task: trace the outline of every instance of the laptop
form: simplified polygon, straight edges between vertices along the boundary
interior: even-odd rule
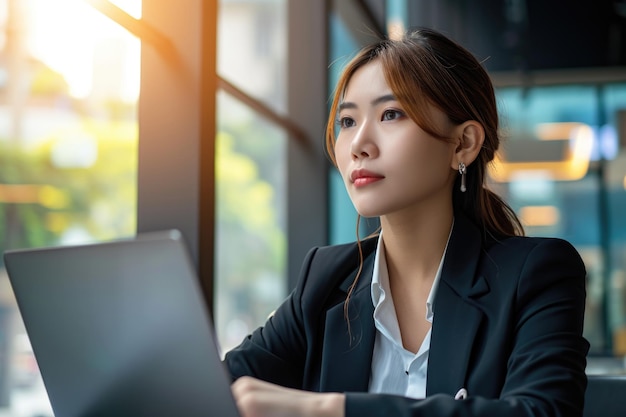
[[[136,238],[92,244],[6,251],[4,257],[7,272],[53,409],[56,417],[235,417],[239,416],[230,388],[230,377],[221,360],[211,317],[203,298],[198,278],[180,232],[175,230],[139,234]]]

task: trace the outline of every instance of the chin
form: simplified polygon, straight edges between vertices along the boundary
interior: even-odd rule
[[[377,218],[381,216],[381,215],[382,214],[377,211],[372,211],[371,209],[367,210],[358,210],[357,208],[357,213],[363,218]]]
[[[358,214],[362,217],[370,218],[379,217],[386,214],[395,209],[393,205],[389,204],[385,201],[384,197],[376,196],[368,196],[368,198],[364,198],[358,199],[353,200],[353,205]]]

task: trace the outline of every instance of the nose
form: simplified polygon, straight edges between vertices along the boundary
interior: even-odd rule
[[[359,127],[354,136],[351,143],[351,149],[352,159],[372,158],[377,156],[378,150],[375,141],[375,126],[366,120],[364,120]]]

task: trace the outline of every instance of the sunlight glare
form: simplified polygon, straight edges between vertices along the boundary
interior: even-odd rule
[[[106,54],[108,60],[113,57],[119,61],[112,65],[123,65],[123,73],[118,75],[121,79],[119,95],[126,100],[133,100],[137,98],[139,90],[139,52],[140,42],[123,28],[100,13],[82,0],[28,0],[28,6],[25,11],[27,24],[27,47],[32,55],[65,77],[70,87],[70,95],[79,98],[85,98],[92,92],[94,73],[99,63],[95,52],[100,50],[100,55]],[[115,0],[115,4],[136,16],[142,2],[136,0]]]

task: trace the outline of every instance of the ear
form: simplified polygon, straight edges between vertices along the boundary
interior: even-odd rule
[[[452,170],[458,170],[459,165],[462,161],[468,167],[477,157],[482,147],[484,141],[485,135],[483,126],[478,122],[473,120],[469,120],[457,126],[455,129],[457,141],[457,147],[451,164]]]

